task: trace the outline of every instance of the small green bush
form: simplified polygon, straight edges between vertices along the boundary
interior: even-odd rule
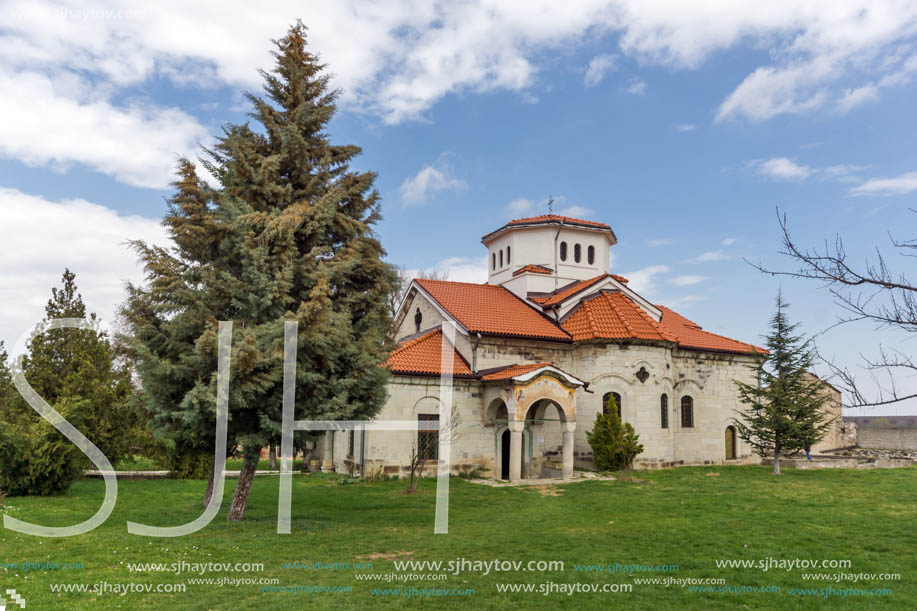
[[[621,422],[613,395],[609,395],[604,414],[599,414],[592,430],[586,433],[588,441],[593,451],[595,466],[598,471],[623,471],[630,468],[635,457],[641,453],[644,448],[638,441],[639,436],[635,432],[631,424]]]
[[[24,414],[18,414],[14,407],[0,422],[0,487],[13,496],[28,495],[46,496],[64,492],[80,475],[87,459],[82,451],[44,419]],[[54,407],[56,411],[79,430],[83,430],[80,414],[85,413],[86,407],[84,400],[63,398]]]

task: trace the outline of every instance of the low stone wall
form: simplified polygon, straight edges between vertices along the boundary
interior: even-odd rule
[[[810,461],[803,458],[782,458],[780,462],[781,469],[787,468],[806,469],[853,469],[876,468],[905,468],[909,467],[917,462],[909,459],[879,459],[873,458],[869,459],[844,457],[817,457]],[[764,465],[773,466],[773,458],[764,458],[760,461]]]
[[[882,428],[860,427],[857,434],[857,445],[863,448],[893,450],[917,450],[917,429],[905,428]]]

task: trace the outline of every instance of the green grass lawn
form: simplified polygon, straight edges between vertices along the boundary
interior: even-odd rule
[[[913,608],[917,605],[917,484],[917,469],[795,471],[774,478],[766,467],[681,468],[637,474],[638,482],[594,481],[541,490],[534,488],[494,488],[452,478],[449,535],[434,535],[435,480],[422,481],[420,495],[405,495],[403,481],[340,483],[341,476],[294,476],[292,535],[276,535],[278,478],[256,478],[244,523],[230,525],[224,518],[235,480],[229,480],[221,514],[202,532],[176,539],[151,539],[127,534],[126,520],[167,527],[188,522],[200,513],[201,481],[119,481],[118,506],[106,524],[87,535],[47,540],[0,529],[0,563],[83,562],[84,569],[44,571],[0,570],[1,589],[15,588],[28,601],[28,609],[278,609],[420,608],[720,609]],[[446,581],[370,582],[357,580],[355,575],[395,573],[393,554],[397,560],[564,561],[564,570],[450,574]],[[105,490],[102,480],[82,480],[61,498],[8,498],[4,512],[24,520],[52,526],[75,524],[94,514]],[[263,573],[215,572],[204,578],[276,578],[281,586],[350,586],[351,592],[291,593],[261,592],[261,585],[186,584],[187,575],[162,572],[129,573],[127,563],[264,563]],[[125,596],[50,592],[51,583],[94,583],[185,584],[186,593],[129,593]],[[850,569],[806,570],[716,568],[716,559],[850,559]],[[729,587],[781,587],[781,593],[693,593],[689,587],[637,584],[635,578],[724,579]],[[497,584],[633,584],[631,593],[500,593]],[[891,588],[891,596],[790,597],[787,588],[826,588]],[[678,564],[677,573],[577,572],[574,564]],[[431,597],[371,595],[371,588],[473,588],[475,595]],[[805,573],[900,573],[901,581],[804,581]],[[287,562],[332,563],[372,562],[372,570],[318,570],[281,568]]]

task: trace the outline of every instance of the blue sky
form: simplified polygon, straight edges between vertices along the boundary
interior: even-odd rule
[[[889,231],[903,240],[912,237],[912,212],[917,203],[917,124],[913,119],[917,69],[917,8],[906,3],[845,1],[779,7],[737,2],[690,7],[662,2],[585,2],[563,7],[551,2],[345,3],[276,4],[270,11],[203,3],[190,7],[164,4],[137,14],[117,13],[133,8],[104,2],[91,8],[110,13],[60,15],[61,4],[0,2],[0,91],[0,206],[6,220],[0,232],[9,254],[0,265],[0,338],[9,344],[41,317],[43,304],[65,265],[73,268],[89,307],[110,319],[127,280],[140,277],[124,239],[163,240],[157,222],[164,212],[170,169],[178,155],[193,155],[227,122],[244,122],[247,108],[239,92],[260,89],[256,68],[269,66],[269,41],[300,16],[343,93],[339,112],[329,129],[335,141],[359,144],[365,150],[356,167],[377,171],[385,218],[378,229],[391,261],[410,269],[436,269],[456,280],[486,280],[480,236],[514,217],[543,213],[548,195],[555,197],[555,210],[611,224],[618,236],[612,267],[653,300],[677,309],[709,330],[747,341],[761,341],[779,287],[792,305],[790,313],[811,334],[828,328],[840,312],[817,284],[762,276],[742,260],[746,258],[786,270],[792,263],[780,257],[776,207],[787,213],[794,236],[806,246],[843,234],[853,261],[865,261],[876,244],[887,246]],[[909,339],[862,325],[836,328],[818,338],[821,351],[853,364],[859,353],[873,354],[879,342],[910,352]],[[884,409],[884,413],[917,413],[917,406]],[[904,272],[908,262],[891,259]]]

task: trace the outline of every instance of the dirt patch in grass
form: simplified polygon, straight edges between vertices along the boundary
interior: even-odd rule
[[[397,552],[381,553],[375,553],[364,555],[356,556],[355,559],[360,560],[391,560],[408,556],[411,556],[416,552],[412,551],[395,551]]]

